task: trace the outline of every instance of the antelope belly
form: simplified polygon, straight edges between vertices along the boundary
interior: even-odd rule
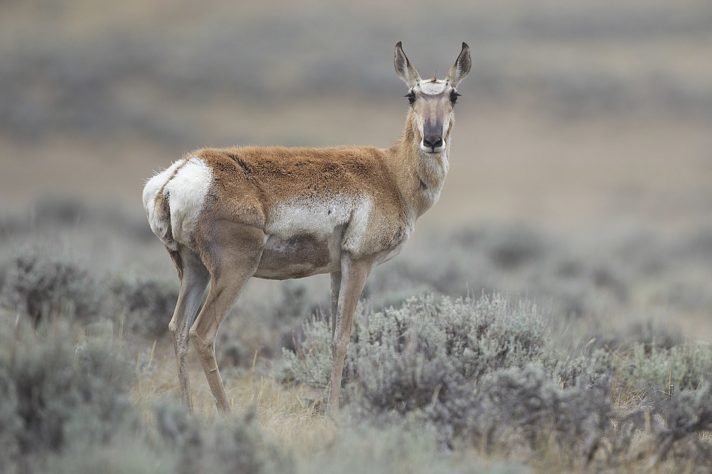
[[[335,238],[329,239],[320,239],[310,234],[291,236],[285,239],[274,235],[270,236],[265,245],[257,272],[255,277],[270,279],[282,279],[299,278],[322,273],[326,273],[338,270],[340,265],[339,256],[339,246]]]

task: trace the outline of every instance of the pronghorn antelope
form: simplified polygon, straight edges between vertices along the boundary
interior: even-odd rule
[[[215,357],[215,338],[221,321],[249,278],[290,279],[325,273],[331,274],[331,295],[333,368],[330,381],[329,412],[338,410],[343,368],[357,302],[373,265],[395,256],[413,231],[416,220],[438,200],[449,166],[448,159],[458,84],[469,72],[471,64],[469,47],[465,44],[445,79],[422,80],[406,56],[399,41],[395,49],[395,70],[407,86],[410,105],[402,138],[390,148],[360,147],[317,148],[249,147],[197,150],[148,180],[143,191],[143,201],[151,229],[166,246],[179,274],[180,292],[169,327],[174,339],[182,401],[191,409],[188,374],[185,367],[189,337],[195,347],[219,411],[228,412],[230,408]]]

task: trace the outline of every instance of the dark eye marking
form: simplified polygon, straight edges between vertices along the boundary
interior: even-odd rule
[[[408,100],[411,105],[415,102],[416,98],[415,92],[411,90],[409,93],[404,96],[407,98],[408,98]]]
[[[457,91],[453,89],[450,94],[450,99],[453,105],[454,104],[457,102],[458,97],[462,96]]]

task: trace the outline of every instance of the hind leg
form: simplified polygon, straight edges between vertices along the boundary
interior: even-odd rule
[[[190,339],[195,347],[212,393],[220,412],[228,413],[230,408],[219,371],[215,355],[215,340],[219,326],[228,310],[237,298],[244,285],[254,274],[257,270],[266,238],[262,230],[254,227],[226,221],[220,221],[212,225],[211,232],[211,241],[206,244],[206,264],[210,272],[210,287],[205,303],[190,330]]]
[[[209,273],[196,254],[185,247],[181,247],[178,251],[170,251],[171,255],[178,270],[180,281],[180,288],[178,298],[172,319],[169,324],[169,330],[173,336],[181,394],[181,398],[185,406],[192,412],[189,378],[186,368],[186,360],[189,348],[188,341],[188,332],[198,313],[209,279]]]

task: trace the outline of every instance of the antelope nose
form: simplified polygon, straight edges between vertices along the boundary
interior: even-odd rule
[[[439,147],[441,147],[443,143],[442,138],[441,136],[437,135],[428,135],[423,137],[423,143],[425,146],[434,150]]]

